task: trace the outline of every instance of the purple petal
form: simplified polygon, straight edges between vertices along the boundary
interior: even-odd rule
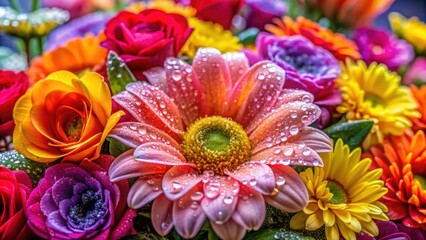
[[[40,203],[40,208],[44,215],[47,216],[51,213],[59,209],[57,205],[53,199],[52,195],[52,191],[50,188],[42,197]]]

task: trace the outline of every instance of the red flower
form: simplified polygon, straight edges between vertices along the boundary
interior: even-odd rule
[[[33,235],[26,223],[27,221],[24,212],[25,205],[27,198],[31,191],[32,185],[30,178],[24,171],[12,171],[4,167],[0,167],[0,206],[2,206],[0,209],[0,239],[29,239]]]
[[[16,73],[12,71],[8,71],[0,70],[0,133],[0,140],[7,136],[12,135],[14,127],[13,118],[13,112],[14,106],[16,102],[27,90],[29,85],[29,81],[26,75],[22,72]]]
[[[169,14],[160,10],[152,9],[146,9],[137,14],[125,11],[121,12],[109,21],[106,26],[105,33],[107,39],[100,44],[107,49],[115,51],[122,58],[138,79],[143,78],[142,72],[153,67],[162,66],[167,57],[177,56],[192,31],[189,27],[186,18],[177,14]]]
[[[191,0],[190,5],[197,10],[196,15],[199,19],[206,21],[211,21],[217,23],[221,25],[226,29],[230,29],[232,20],[234,16],[238,13],[244,3],[244,0],[208,0],[210,1],[202,0]]]

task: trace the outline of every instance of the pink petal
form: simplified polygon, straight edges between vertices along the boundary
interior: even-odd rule
[[[161,90],[167,94],[168,94],[167,83],[166,78],[166,74],[165,70],[161,67],[154,67],[143,72],[143,76],[144,74],[150,84],[157,87]]]
[[[168,200],[164,195],[161,195],[155,199],[152,205],[151,212],[151,218],[153,226],[157,233],[163,236],[167,235],[173,227],[173,218],[172,214],[173,210],[173,201]]]
[[[274,165],[274,164],[287,165],[310,166],[323,166],[322,160],[318,153],[313,150],[302,143],[298,144],[294,143],[286,143],[262,150],[252,155],[250,161],[259,161],[263,163]]]
[[[175,201],[173,209],[173,216],[175,229],[179,235],[185,238],[193,238],[198,233],[202,226],[206,218],[206,216],[203,210],[200,206],[200,202],[203,196],[203,188],[202,184],[198,184],[197,186],[193,188],[185,195],[179,200]]]
[[[239,183],[233,179],[229,177],[221,176],[217,176],[211,178],[204,186],[204,194],[205,196],[202,201],[201,205],[208,218],[212,221],[218,224],[228,221],[231,217],[234,211],[238,201]]]
[[[127,202],[128,206],[135,209],[139,209],[156,198],[162,193],[161,189],[162,175],[151,175],[149,176],[141,177],[137,179],[130,189],[127,198]]]
[[[197,173],[192,167],[184,166],[174,166],[170,170],[166,172],[163,179],[162,186],[164,193],[168,199],[174,201],[179,198],[180,198],[193,188],[196,185],[201,181],[201,177]]]
[[[131,83],[126,86],[126,90],[131,93],[138,97],[140,100],[135,102],[136,105],[140,104],[138,109],[136,106],[138,115],[142,122],[148,123],[160,129],[164,129],[165,132],[172,135],[177,139],[173,134],[175,134],[180,138],[183,134],[183,125],[181,119],[180,113],[177,107],[173,102],[171,98],[162,91],[156,87],[147,84],[143,82],[134,82],[136,83]]]
[[[292,102],[283,105],[275,111],[270,113],[257,127],[248,137],[254,146],[253,153],[255,153],[287,141],[287,139],[300,133],[303,128],[316,120],[320,116],[321,112],[317,106],[311,103],[299,102]]]
[[[301,179],[299,175],[295,170],[288,166],[278,165],[274,165],[270,167],[274,170],[277,183],[276,187],[278,191],[277,194],[269,196],[264,196],[265,201],[270,205],[280,210],[288,212],[295,212],[300,211],[307,205],[308,201],[308,193],[305,185]]]
[[[233,220],[240,225],[249,230],[258,230],[263,223],[266,213],[266,206],[262,195],[258,192],[245,186],[241,186],[238,203],[234,213],[232,217]]]
[[[308,103],[312,103],[314,99],[314,96],[310,93],[305,91],[293,89],[283,89],[279,95],[273,107],[269,108],[261,108],[259,114],[256,115],[248,124],[245,128],[245,129],[248,134],[252,133],[254,129],[256,129],[260,122],[261,122],[265,119],[264,118],[268,116],[268,114],[282,106],[282,105],[287,103],[296,101],[300,101]]]
[[[204,100],[208,107],[207,111],[202,115],[217,115],[221,116],[224,110],[225,104],[228,98],[228,96],[231,90],[231,82],[229,70],[227,65],[219,51],[213,48],[200,48],[193,60],[193,70],[198,78],[202,88],[205,98]]]
[[[179,109],[184,122],[187,127],[193,122],[200,117],[200,112],[206,112],[206,106],[203,100],[203,95],[200,83],[196,76],[192,71],[192,67],[188,64],[181,60],[176,58],[168,58],[165,65],[167,80],[168,95],[172,98]]]
[[[247,163],[240,165],[235,171],[231,172],[225,170],[225,173],[245,185],[263,194],[267,195],[272,193],[275,187],[275,178],[273,173],[271,169],[267,165],[257,162],[247,162]]]
[[[240,52],[234,52],[230,53],[226,53],[222,55],[229,68],[232,85],[233,87],[236,83],[244,73],[248,70],[249,66],[249,62],[244,53]]]
[[[222,224],[216,224],[215,222],[211,221],[210,222],[211,225],[216,234],[222,239],[231,240],[238,240],[243,238],[246,232],[246,229],[234,221],[234,220],[230,219],[230,220]]]
[[[257,115],[261,113],[261,110],[270,108],[274,105],[284,84],[285,76],[284,70],[271,62],[263,61],[256,64],[245,73],[236,84],[229,99],[229,103],[231,104],[226,112],[227,116],[233,117],[235,121],[239,122],[239,123],[246,127]]]
[[[132,148],[135,148],[144,143],[151,142],[157,142],[167,144],[172,146],[176,148],[180,148],[180,144],[169,135],[162,131],[150,125],[144,123],[128,122],[122,122],[124,123],[119,123],[110,131],[109,136],[114,138],[118,140],[124,144]]]
[[[301,144],[303,143],[307,145],[306,146],[310,148],[316,152],[328,152],[333,151],[333,148],[332,143],[329,137],[322,131],[318,129],[309,127],[306,127],[301,133],[289,139],[289,142]]]
[[[150,143],[145,143],[137,147],[134,152],[134,157],[137,161],[155,164],[164,165],[172,165],[170,166],[182,165],[196,167],[196,165],[191,163],[186,163],[185,157],[174,147],[162,143],[152,142]]]
[[[129,150],[116,158],[110,166],[108,174],[112,182],[114,182],[122,180],[145,175],[156,174],[164,173],[167,169],[167,167],[163,165],[153,164],[141,162],[136,160],[133,156],[133,150]]]

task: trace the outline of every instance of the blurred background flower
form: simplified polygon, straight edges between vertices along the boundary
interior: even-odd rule
[[[422,54],[426,53],[426,24],[418,19],[417,17],[412,17],[408,19],[399,13],[394,12],[389,15],[389,20],[392,28],[395,33],[400,37],[404,39],[414,46],[417,53]]]

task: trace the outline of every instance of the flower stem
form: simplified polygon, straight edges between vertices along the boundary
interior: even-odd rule
[[[30,47],[30,40],[32,39],[23,39],[24,45],[24,47],[26,54],[28,66],[30,65],[31,56]]]
[[[10,5],[12,8],[13,9],[17,12],[20,12],[20,7],[17,1],[18,0],[9,0]]]
[[[39,5],[39,0],[33,0],[32,2],[32,6],[31,11],[33,11],[37,10],[37,9]]]
[[[38,55],[42,55],[43,53],[43,37],[38,37],[37,39],[38,51]]]

